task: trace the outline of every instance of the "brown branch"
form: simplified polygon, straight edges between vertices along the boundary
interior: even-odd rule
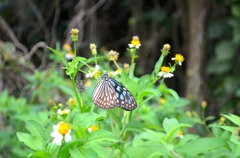
[[[31,55],[34,55],[39,48],[45,48],[46,44],[45,42],[39,42],[33,46],[30,52],[26,55],[25,54],[25,59],[28,60],[33,56]]]
[[[5,32],[8,37],[9,37],[16,47],[17,48],[21,50],[24,54],[27,54],[28,51],[26,47],[21,43],[20,43],[14,33],[6,22],[1,16],[0,19],[0,27],[3,31],[4,32]]]

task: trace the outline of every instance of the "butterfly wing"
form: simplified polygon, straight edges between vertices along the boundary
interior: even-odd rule
[[[117,97],[114,88],[108,80],[101,79],[97,86],[96,87],[93,93],[92,98],[93,102],[98,106],[101,108],[106,109],[112,108],[116,107],[117,101]]]
[[[109,81],[114,88],[116,97],[117,99],[116,104],[117,102],[117,107],[119,107],[123,109],[128,111],[133,110],[137,107],[137,104],[135,99],[131,93],[121,84],[114,79],[113,78],[109,78]]]

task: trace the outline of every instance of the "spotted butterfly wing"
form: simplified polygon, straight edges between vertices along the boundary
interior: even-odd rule
[[[107,73],[105,73],[102,77],[100,81],[93,92],[92,99],[95,104],[101,108],[107,109],[117,107],[119,107],[127,111],[135,109],[137,106],[135,98],[132,95],[124,86],[112,78],[108,77]]]

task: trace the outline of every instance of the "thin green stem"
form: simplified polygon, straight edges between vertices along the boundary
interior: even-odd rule
[[[135,48],[132,52],[131,50],[131,65],[134,63],[136,50]]]
[[[114,63],[117,68],[117,69],[121,70],[121,69],[115,60],[113,60]]]
[[[208,127],[206,123],[205,114],[204,113],[204,109],[201,109],[201,113],[202,123],[205,129],[210,136],[211,134],[211,132]]]
[[[82,102],[80,100],[79,96],[76,85],[74,79],[71,79],[72,85],[74,89],[75,96],[76,96],[79,107],[81,113],[82,111]]]
[[[73,42],[74,46],[74,55],[76,58],[76,42]]]
[[[123,132],[123,136],[122,139],[123,137],[123,142],[121,146],[122,150],[124,150],[124,148],[125,144],[128,139],[130,135],[131,134],[127,131],[125,131],[125,129],[127,125],[131,120],[132,116],[132,110],[130,113],[125,111],[124,112],[125,117],[123,117],[123,120],[125,120],[121,122],[125,122],[125,123],[121,132],[120,135],[121,136]],[[123,153],[121,150],[119,157],[120,158],[122,158],[123,154]]]

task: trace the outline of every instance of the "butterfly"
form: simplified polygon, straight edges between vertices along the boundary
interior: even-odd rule
[[[109,77],[107,73],[104,73],[101,78],[94,91],[92,97],[92,99],[94,103],[95,104],[101,108],[106,109],[114,108],[115,107],[119,107],[123,109],[128,111],[133,110],[137,107],[137,104],[135,99],[131,93],[121,84],[114,79],[110,77]]]

